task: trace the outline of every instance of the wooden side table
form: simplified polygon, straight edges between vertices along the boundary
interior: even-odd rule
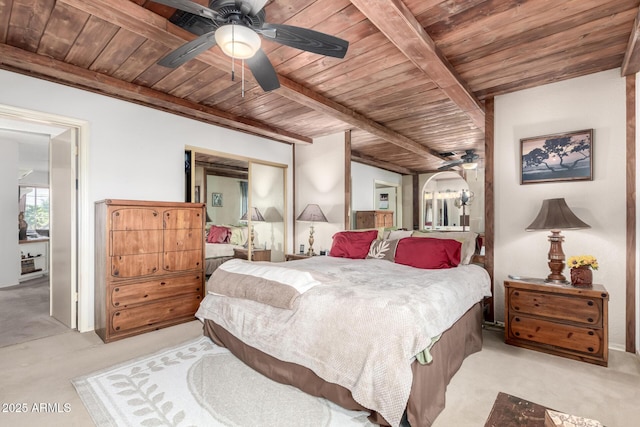
[[[299,260],[309,258],[309,255],[303,254],[285,254],[285,261]]]
[[[505,281],[505,343],[603,366],[608,366],[608,291],[601,285],[594,285],[590,288],[579,288],[568,285],[558,285],[535,282],[515,281]]]
[[[257,249],[252,249],[252,261],[271,261],[271,249],[259,249],[255,248]],[[243,260],[248,260],[249,251],[246,249],[234,248],[234,258],[245,259]]]

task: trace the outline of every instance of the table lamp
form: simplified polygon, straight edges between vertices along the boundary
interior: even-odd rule
[[[562,242],[565,238],[559,234],[561,230],[583,229],[591,227],[578,218],[570,209],[563,198],[543,200],[542,206],[536,218],[526,229],[526,231],[541,230],[550,230],[552,234],[547,237],[550,242],[550,249],[548,255],[548,262],[551,272],[544,282],[551,283],[563,284],[568,282],[562,272],[565,265],[565,255],[562,249]]]
[[[259,221],[263,222],[265,219],[261,213],[256,207],[251,207],[251,222]],[[254,249],[254,226],[255,225],[251,224],[250,237],[251,248]],[[248,215],[246,211],[239,220],[246,221],[248,220]]]
[[[328,222],[319,205],[315,204],[308,204],[297,218],[297,221],[307,222],[311,222],[309,236],[309,248],[306,254],[309,256],[315,255],[313,248],[314,238],[314,222]]]

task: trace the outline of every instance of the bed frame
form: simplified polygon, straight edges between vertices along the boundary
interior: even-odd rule
[[[467,356],[481,350],[482,346],[482,307],[479,303],[470,308],[453,326],[443,333],[440,339],[431,349],[433,360],[430,364],[422,365],[415,360],[412,365],[413,382],[406,410],[407,419],[412,427],[430,427],[438,415],[444,409],[446,387]],[[228,348],[232,353],[246,364],[264,375],[280,383],[292,385],[313,396],[325,398],[347,409],[370,411],[369,421],[384,426],[389,426],[388,422],[377,413],[365,408],[354,400],[349,390],[336,384],[326,382],[309,369],[298,364],[282,361],[245,344],[213,321],[205,319],[204,334],[212,339],[216,344]]]

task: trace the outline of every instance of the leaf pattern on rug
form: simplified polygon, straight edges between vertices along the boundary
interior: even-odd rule
[[[186,418],[183,410],[171,415],[174,405],[172,401],[164,401],[165,392],[157,392],[158,384],[152,384],[148,385],[150,373],[160,371],[167,367],[179,364],[184,361],[199,357],[196,353],[211,349],[213,344],[209,342],[204,342],[197,346],[189,347],[186,352],[182,350],[171,355],[162,357],[159,361],[151,361],[144,364],[145,368],[135,365],[128,374],[116,374],[107,376],[108,380],[113,381],[112,386],[120,390],[117,394],[123,396],[132,396],[127,401],[128,406],[141,407],[132,413],[140,417],[147,417],[140,421],[140,425],[147,427],[166,426],[177,426]]]

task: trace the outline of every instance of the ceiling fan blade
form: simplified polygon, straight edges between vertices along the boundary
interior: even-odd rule
[[[451,161],[447,162],[438,168],[438,170],[443,170],[448,169],[461,164],[465,161],[462,160],[454,160],[456,161]]]
[[[253,57],[245,60],[254,77],[264,91],[270,91],[279,88],[280,85],[276,71],[263,50],[259,49]]]
[[[209,8],[196,3],[189,0],[151,0],[154,2],[162,4],[190,13],[214,20],[216,20],[219,16],[218,12]]]
[[[170,68],[176,68],[180,66],[216,44],[215,35],[215,29],[214,31],[208,32],[189,42],[184,44],[167,55],[158,62],[159,65]]]
[[[304,28],[280,24],[271,24],[265,23],[259,31],[263,36],[282,44],[302,50],[322,55],[340,58],[344,58],[349,45],[348,41],[320,32]],[[275,37],[272,33],[275,28]]]

